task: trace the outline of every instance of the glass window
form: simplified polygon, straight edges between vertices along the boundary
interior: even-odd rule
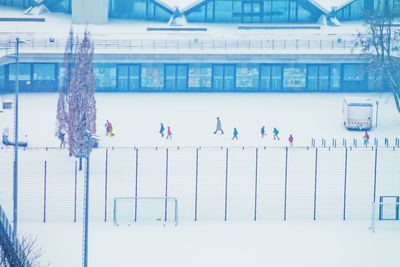
[[[54,12],[58,12],[71,13],[71,1],[73,0],[46,0],[46,5],[49,9],[50,11]],[[33,2],[32,0],[31,2]]]
[[[343,64],[343,81],[363,81],[365,72],[363,64]]]
[[[235,88],[235,66],[233,65],[225,65],[224,74],[224,84],[225,90],[233,91]]]
[[[272,65],[271,73],[272,81],[271,86],[271,90],[276,91],[280,91],[282,88],[282,66],[280,65]]]
[[[55,64],[33,64],[33,80],[48,81],[55,81],[56,77],[55,68]]]
[[[141,73],[141,87],[144,88],[149,88],[162,89],[164,86],[164,68],[163,64],[142,64]]]
[[[211,65],[209,64],[190,64],[189,67],[189,88],[211,88],[212,70]]]
[[[323,65],[319,66],[319,90],[322,91],[329,91],[329,65]]]
[[[183,90],[187,90],[188,78],[187,73],[188,69],[187,65],[178,65],[177,68],[177,89],[183,91]]]
[[[260,68],[260,79],[260,90],[263,91],[269,91],[271,88],[271,66],[269,65],[261,65]]]
[[[332,64],[331,67],[331,74],[330,87],[332,91],[339,91],[340,89],[341,67],[341,65],[339,64]]]
[[[5,90],[5,69],[2,65],[0,68],[0,92],[4,92]]]
[[[128,80],[129,82],[129,70],[128,65],[118,65],[118,76],[117,89],[120,91],[127,91],[129,87]]]
[[[216,1],[215,2],[215,21],[222,22],[232,22],[233,12],[232,8],[233,4],[232,2],[237,2],[241,3],[239,1],[225,0],[218,0]]]
[[[123,18],[135,18],[144,19],[148,16],[146,8],[146,1],[148,0],[111,0],[110,3],[110,14],[112,17]]]
[[[176,66],[174,65],[166,65],[165,70],[165,89],[168,90],[175,90],[176,86]]]
[[[288,88],[298,89],[307,87],[306,86],[306,66],[304,65],[288,65],[290,66],[285,66],[283,70],[283,87]]]
[[[216,90],[222,90],[223,88],[223,72],[224,74],[223,66],[221,65],[214,65],[213,68],[213,89]]]
[[[115,90],[116,86],[116,64],[94,64],[93,71],[93,72],[95,76],[95,84],[96,90]]]
[[[31,77],[31,65],[29,64],[20,63],[19,66],[19,81],[30,81]],[[16,64],[10,64],[9,67],[9,80],[11,81],[15,81],[16,79]]]
[[[307,89],[310,91],[314,91],[318,90],[318,66],[316,65],[308,65],[307,68]]]
[[[132,91],[136,91],[140,89],[140,65],[130,65],[129,68],[129,89]]]
[[[259,76],[258,64],[238,64],[236,68],[236,87],[239,88],[258,88]]]

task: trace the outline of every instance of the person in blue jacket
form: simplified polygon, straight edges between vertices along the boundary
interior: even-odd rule
[[[237,141],[238,139],[238,132],[237,128],[234,128],[233,132],[233,136],[232,140],[236,139]]]
[[[276,127],[274,127],[273,132],[274,136],[273,134],[274,140],[278,139],[276,140],[280,140],[279,135],[278,137],[279,131]]]
[[[261,131],[260,129],[261,136],[263,139],[265,135],[266,137],[265,126],[262,126]]]
[[[160,123],[160,128],[159,133],[161,134],[161,138],[165,137],[164,136],[165,127],[164,127],[163,123]]]

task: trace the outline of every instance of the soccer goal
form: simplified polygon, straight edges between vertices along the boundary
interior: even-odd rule
[[[399,210],[399,202],[400,196],[380,196],[379,202],[372,202],[372,208],[371,225],[369,228],[373,233],[377,229],[400,229]]]
[[[118,226],[120,225],[149,224],[155,224],[164,225],[171,224],[178,225],[178,202],[176,198],[170,197],[116,197],[114,200],[114,209],[113,218],[114,224]]]

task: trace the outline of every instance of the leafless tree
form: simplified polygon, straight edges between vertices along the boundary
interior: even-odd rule
[[[24,255],[26,255],[30,267],[46,267],[50,264],[45,264],[40,262],[41,258],[43,255],[43,249],[40,247],[36,237],[34,237],[23,235],[19,240],[20,247]],[[0,267],[8,267],[23,266],[18,257],[16,257],[14,250],[17,244],[14,242],[19,242],[16,240],[10,240],[10,242],[4,242],[0,242]],[[3,241],[5,240],[2,238]]]
[[[390,89],[393,94],[398,112],[400,113],[400,28],[398,23],[396,24],[394,15],[391,6],[378,4],[378,6],[366,16],[366,31],[358,34],[356,45],[356,48],[361,49],[362,54],[369,57],[369,69],[375,76],[381,76],[385,87]]]

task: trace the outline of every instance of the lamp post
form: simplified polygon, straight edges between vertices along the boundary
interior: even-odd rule
[[[379,101],[376,101],[376,118],[375,127],[377,127],[378,123],[378,115]]]
[[[83,222],[84,226],[83,231],[83,254],[82,265],[83,267],[87,267],[88,265],[88,224],[89,204],[88,206],[89,200],[89,164],[90,160],[89,160],[91,145],[91,134],[88,130],[85,134],[85,138],[86,144],[85,154],[76,155],[79,157],[85,157],[86,159],[85,179],[84,184],[84,201]]]
[[[14,131],[14,153],[13,176],[13,227],[15,234],[17,234],[18,216],[18,122],[19,116],[18,112],[19,108],[19,103],[18,99],[19,91],[19,44],[23,42],[17,36],[15,45],[16,55],[16,64],[15,83],[16,81],[15,90],[15,108]]]

